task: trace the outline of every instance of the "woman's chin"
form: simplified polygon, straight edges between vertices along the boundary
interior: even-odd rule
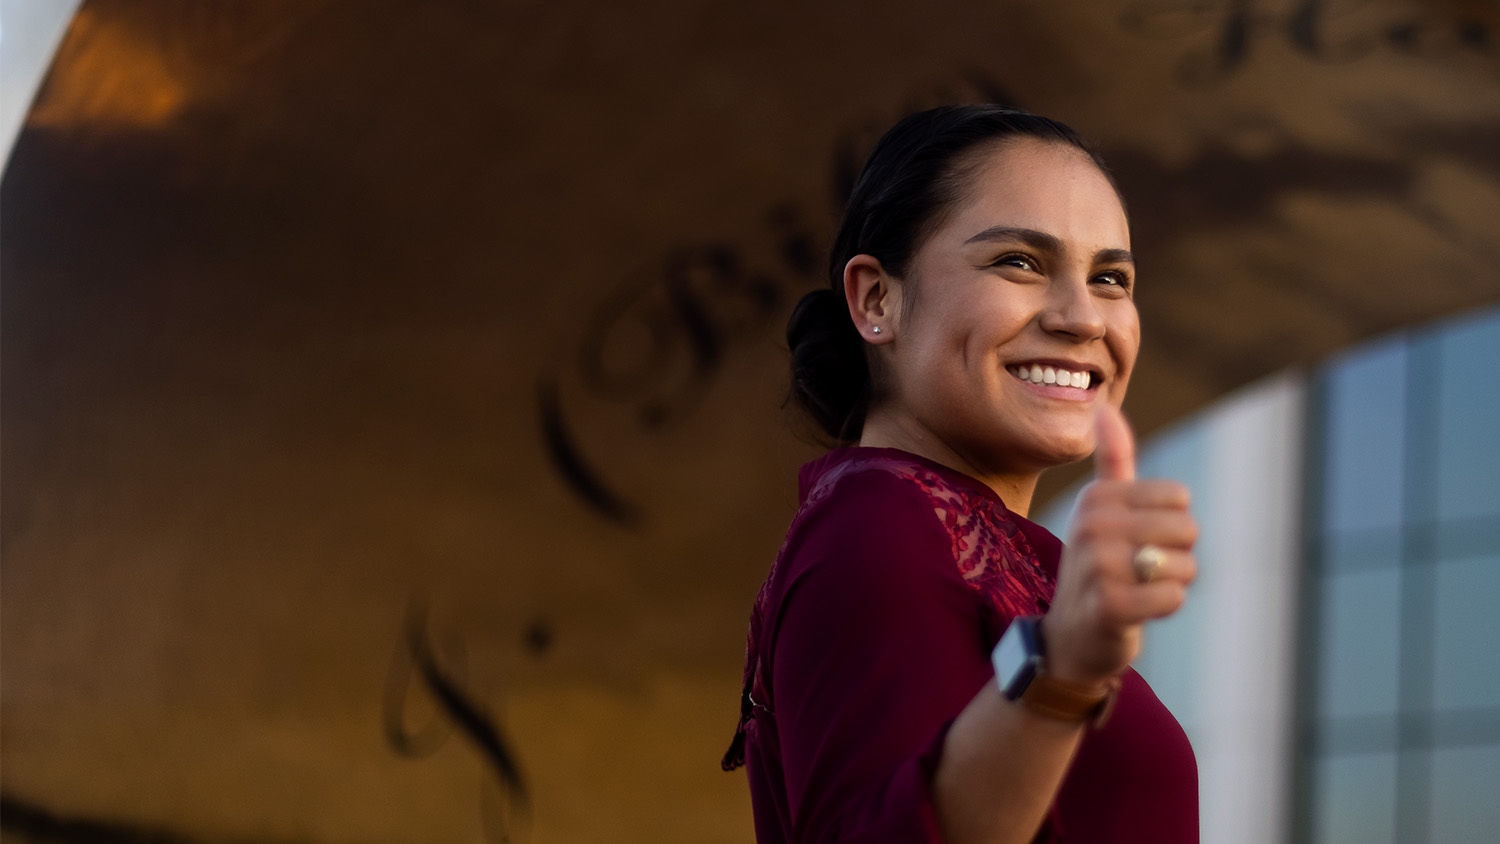
[[[1038,450],[1037,457],[1038,464],[1044,469],[1055,468],[1083,461],[1092,455],[1095,445],[1091,436],[1085,442],[1073,441],[1049,444],[1045,447]]]

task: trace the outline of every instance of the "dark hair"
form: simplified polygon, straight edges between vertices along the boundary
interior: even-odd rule
[[[872,255],[893,277],[904,278],[913,255],[954,204],[960,200],[971,173],[963,157],[982,144],[1023,136],[1069,145],[1083,152],[1109,177],[1105,164],[1074,129],[1056,121],[1002,105],[945,106],[913,114],[901,120],[877,142],[853,188],[830,254],[830,288],[816,290],[800,299],[788,322],[787,337],[792,355],[792,395],[827,435],[844,444],[859,439],[872,396],[872,382],[865,344],[849,316],[843,290],[843,272],[848,260],[859,254]]]

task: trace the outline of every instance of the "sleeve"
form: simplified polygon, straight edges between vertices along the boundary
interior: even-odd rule
[[[796,842],[940,842],[929,785],[950,723],[992,676],[978,603],[958,572],[950,540],[927,495],[913,484],[880,470],[843,478],[832,495],[801,526],[774,627],[770,691],[779,735],[790,811]]]

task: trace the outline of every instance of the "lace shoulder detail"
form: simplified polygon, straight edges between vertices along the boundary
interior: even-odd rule
[[[771,714],[759,648],[762,627],[769,609],[770,592],[796,524],[827,499],[840,480],[862,472],[884,471],[912,484],[929,500],[937,518],[949,537],[952,559],[964,581],[973,592],[995,635],[1015,616],[1045,613],[1057,585],[1009,511],[988,496],[954,485],[927,466],[883,455],[853,458],[824,472],[805,498],[757,596],[751,615],[739,725],[734,739],[722,762],[725,771],[743,764],[746,733],[759,712]]]
[[[930,501],[937,517],[949,536],[953,560],[966,584],[1007,623],[1012,617],[1044,613],[1049,608],[1056,585],[1055,578],[1046,568],[1009,511],[988,496],[953,484],[936,472],[920,464],[882,455],[849,460],[825,473],[811,490],[798,516],[826,498],[840,479],[865,471],[885,471],[915,485]]]

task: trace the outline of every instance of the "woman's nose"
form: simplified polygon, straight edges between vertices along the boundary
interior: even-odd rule
[[[1105,322],[1097,306],[1096,300],[1086,281],[1060,281],[1053,284],[1040,319],[1040,326],[1049,333],[1067,336],[1077,342],[1087,341],[1101,338],[1105,331]]]

